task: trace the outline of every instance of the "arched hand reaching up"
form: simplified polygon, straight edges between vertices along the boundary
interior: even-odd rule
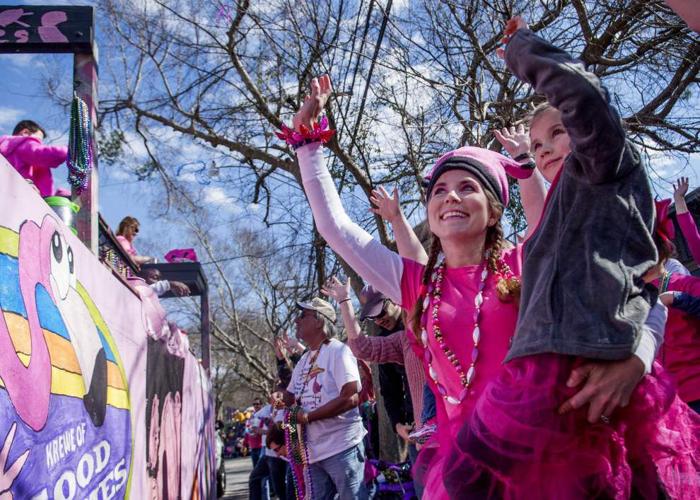
[[[335,275],[329,279],[321,290],[322,293],[330,298],[332,298],[338,303],[349,298],[351,285],[351,280],[349,277],[346,283],[342,283]]]
[[[689,186],[688,177],[681,177],[673,184],[674,190],[673,196],[674,198],[674,202],[676,206],[677,213],[684,213],[688,211],[687,205],[685,200],[685,196],[688,190]]]
[[[381,217],[392,225],[398,221],[401,216],[401,212],[398,195],[398,189],[395,187],[391,195],[386,191],[384,187],[379,187],[378,189],[374,189],[370,198],[370,200],[374,207],[370,207],[370,211]]]
[[[329,75],[324,75],[319,78],[314,78],[311,82],[311,94],[306,96],[302,105],[293,118],[293,126],[296,131],[301,131],[302,126],[311,130],[318,117],[325,106],[333,90]]]
[[[528,132],[523,124],[520,124],[516,127],[512,126],[508,128],[504,128],[500,131],[498,130],[494,130],[494,134],[497,139],[512,158],[515,158],[525,153],[529,153],[531,144]]]

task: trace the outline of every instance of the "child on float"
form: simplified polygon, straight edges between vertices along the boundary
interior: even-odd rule
[[[489,381],[495,377],[507,352],[517,319],[520,264],[520,247],[508,247],[500,225],[503,208],[508,202],[508,184],[506,170],[519,177],[528,177],[531,171],[515,161],[492,151],[475,147],[461,148],[443,155],[431,170],[426,188],[428,219],[433,238],[427,265],[403,258],[385,247],[351,220],[345,212],[324,160],[321,143],[330,139],[325,120],[313,125],[331,92],[330,79],[325,76],[312,82],[312,93],[294,118],[295,130],[284,128],[281,136],[296,148],[304,187],[312,209],[317,229],[335,251],[368,282],[410,313],[411,328],[420,336],[417,342],[432,390],[443,397],[438,399],[438,431],[434,446],[423,448],[418,459],[426,466],[419,468],[427,474],[422,478],[427,498],[449,498],[443,487],[442,474],[446,464],[446,454],[461,425],[470,418],[474,403]],[[525,212],[540,215],[544,187],[536,177],[524,181],[521,185],[524,208],[536,206],[539,200],[540,208]],[[617,379],[611,383],[615,387],[622,383]],[[601,372],[605,381],[607,372],[604,367]],[[536,220],[530,219],[530,226],[534,228]]]
[[[44,145],[43,141],[46,137],[46,132],[40,125],[31,120],[21,120],[15,127],[11,136],[0,136],[0,152],[7,160],[22,176],[35,185],[42,197],[54,196],[54,186],[51,169],[56,168],[67,160],[68,148],[64,146],[52,146]]]
[[[698,479],[698,419],[677,397],[667,376],[657,370],[640,380],[647,369],[633,353],[643,347],[642,325],[656,299],[656,291],[644,285],[643,277],[658,259],[652,238],[654,207],[650,187],[638,153],[628,144],[620,119],[598,79],[567,54],[534,35],[520,17],[507,23],[505,59],[510,71],[545,95],[550,104],[535,111],[530,124],[531,147],[539,170],[552,184],[539,225],[524,246],[521,300],[516,334],[503,369],[481,394],[471,418],[459,433],[445,476],[445,485],[452,498],[530,498],[535,491],[541,498],[627,498],[633,494],[655,499],[659,488],[671,498],[700,495]],[[618,373],[620,382],[616,388],[600,387],[600,369],[607,366]],[[610,396],[592,402],[586,412],[582,403],[595,386]],[[585,379],[590,387],[573,394]]]

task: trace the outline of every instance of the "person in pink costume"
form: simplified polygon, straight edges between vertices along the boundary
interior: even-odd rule
[[[319,232],[338,255],[344,259],[361,277],[410,314],[409,321],[419,338],[413,337],[412,341],[423,363],[429,384],[438,398],[438,431],[429,444],[421,449],[417,469],[428,499],[450,498],[441,479],[449,463],[449,449],[463,423],[470,419],[476,402],[486,386],[498,373],[514,331],[518,315],[517,298],[521,265],[521,246],[511,247],[504,239],[500,224],[503,208],[508,202],[507,171],[520,179],[523,202],[530,227],[535,227],[544,201],[544,187],[539,176],[529,177],[530,159],[524,165],[492,151],[476,147],[463,147],[443,155],[436,163],[427,179],[427,214],[433,241],[426,264],[403,258],[388,249],[348,218],[324,160],[321,143],[331,136],[324,129],[325,120],[313,126],[332,91],[329,77],[312,80],[312,92],[294,119],[294,130],[285,128],[280,136],[295,146],[303,183]],[[616,374],[610,382],[608,363],[596,364],[596,387],[584,386],[585,400],[600,406],[599,397],[608,403],[609,387],[616,394],[628,390],[630,382]],[[640,364],[651,365],[654,353],[653,346],[650,354]],[[401,237],[394,226],[397,243]],[[639,378],[635,375],[632,389]],[[604,395],[597,388],[606,388]]]
[[[66,161],[68,154],[68,148],[64,146],[46,146],[42,142],[46,135],[44,130],[36,123],[30,120],[23,120],[16,125],[11,136],[0,136],[0,152],[15,169],[25,178],[31,180],[38,189],[42,197],[54,196],[54,187],[51,169],[55,168]]]
[[[670,306],[665,331],[664,342],[658,359],[673,377],[677,385],[679,397],[700,414],[700,318]],[[649,273],[645,279],[653,282],[662,294],[669,292],[683,292],[700,298],[700,278],[668,271],[665,266],[666,260],[676,251],[673,244],[674,232],[673,224],[668,215],[670,200],[656,201],[657,215],[654,238],[659,254],[659,262]],[[678,187],[683,187],[683,179],[681,179],[674,194],[676,198],[676,208],[679,209],[678,199],[684,201]]]
[[[685,196],[688,190],[689,183],[687,177],[681,177],[674,185],[674,200],[676,211],[676,219],[688,246],[688,248],[696,264],[700,266],[700,233],[693,217],[689,210],[685,200]]]

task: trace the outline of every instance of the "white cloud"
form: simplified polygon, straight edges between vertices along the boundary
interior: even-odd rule
[[[43,65],[38,59],[37,54],[20,53],[21,54],[6,54],[0,55],[0,66],[13,65],[20,68],[26,68],[31,66],[35,69],[37,65]]]
[[[5,133],[10,134],[14,126],[20,119],[24,112],[23,110],[16,109],[14,108],[0,107],[0,130],[0,134]]]
[[[223,188],[216,186],[206,186],[202,191],[204,202],[231,213],[239,213],[241,210],[237,203],[227,195]]]

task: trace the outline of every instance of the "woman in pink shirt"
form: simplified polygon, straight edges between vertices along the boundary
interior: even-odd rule
[[[134,240],[139,231],[139,221],[135,218],[127,215],[120,223],[118,229],[116,238],[122,246],[125,251],[132,259],[136,264],[140,265],[152,262],[156,259],[152,257],[139,255],[133,244],[133,240]]]

